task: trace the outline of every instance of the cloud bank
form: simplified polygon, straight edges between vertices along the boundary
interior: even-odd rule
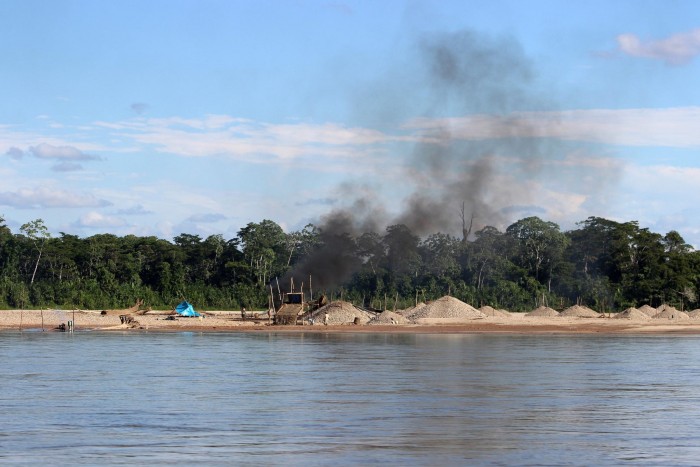
[[[617,37],[619,49],[624,53],[632,56],[660,60],[670,65],[681,65],[688,62],[700,54],[700,27],[691,31],[673,35],[667,38],[658,40],[642,41],[639,37],[634,34],[622,34]]]

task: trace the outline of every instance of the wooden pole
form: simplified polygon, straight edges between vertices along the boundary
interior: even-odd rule
[[[388,309],[386,308],[387,304],[387,295],[385,292],[384,297],[384,303],[383,310],[384,310]]]
[[[278,291],[278,299],[280,302],[281,303],[282,301],[282,297],[279,282],[278,278],[276,278],[277,287]]]
[[[313,291],[312,286],[311,275],[309,275],[309,282],[310,298],[311,302],[313,299]]]
[[[393,309],[394,313],[396,310],[398,298],[399,295],[397,291],[396,295]]]

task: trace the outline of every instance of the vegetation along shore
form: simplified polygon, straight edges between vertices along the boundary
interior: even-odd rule
[[[579,304],[605,316],[635,307],[672,307],[682,313],[699,308],[697,291],[700,283],[700,255],[675,230],[661,235],[640,227],[636,221],[620,222],[594,217],[579,222],[574,230],[562,231],[557,224],[534,217],[523,218],[501,231],[488,225],[473,232],[465,229],[460,237],[438,232],[420,238],[403,224],[388,226],[382,233],[311,225],[289,234],[270,219],[244,226],[231,240],[215,234],[206,238],[184,233],[168,240],[152,237],[99,235],[83,238],[63,233],[53,236],[40,218],[23,225],[18,232],[12,232],[0,216],[0,309],[46,310],[44,319],[56,310],[99,310],[126,308],[139,299],[153,312],[167,312],[184,299],[208,314],[202,322],[211,323],[217,310],[255,310],[264,314],[289,291],[301,292],[308,301],[324,295],[329,302],[344,301],[367,311],[402,310],[450,296],[479,309],[488,306],[521,316],[543,305],[560,312]],[[483,323],[498,318],[490,316],[478,320]],[[105,323],[117,317],[100,317]],[[81,312],[81,320],[90,314]]]

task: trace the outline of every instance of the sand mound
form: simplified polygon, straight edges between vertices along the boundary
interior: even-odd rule
[[[651,318],[656,319],[682,320],[690,319],[690,316],[684,312],[678,310],[671,306],[663,305],[656,310],[662,309]]]
[[[567,317],[590,318],[599,318],[600,314],[589,308],[582,306],[578,305],[574,305],[562,311],[560,314],[561,317]]]
[[[690,318],[693,319],[700,319],[700,309],[695,309],[687,313]]]
[[[398,313],[386,310],[375,317],[370,320],[367,324],[372,325],[380,325],[403,324],[409,324],[410,322],[406,317]]]
[[[314,311],[313,316],[316,324],[323,324],[324,317],[324,313],[328,313],[328,324],[331,325],[354,324],[355,318],[359,318],[359,324],[367,324],[373,316],[369,313],[357,308],[349,302],[341,301],[334,301]]]
[[[630,307],[623,311],[615,314],[614,319],[620,319],[641,320],[647,320],[651,319],[651,317],[639,310],[633,307]]]
[[[656,309],[652,307],[647,304],[646,304],[642,306],[637,309],[642,312],[648,316],[651,317],[658,313],[657,309]]]
[[[489,317],[510,317],[510,313],[504,310],[495,309],[492,307],[487,305],[480,308],[479,309],[480,312]]]
[[[527,317],[559,317],[559,312],[549,307],[541,306],[524,315]]]
[[[473,307],[453,297],[445,296],[426,305],[408,316],[410,320],[425,319],[445,318],[456,319],[473,319],[484,318],[485,315]]]

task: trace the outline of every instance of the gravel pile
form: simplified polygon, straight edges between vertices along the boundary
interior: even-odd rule
[[[613,317],[615,319],[620,319],[641,320],[647,320],[651,319],[651,317],[639,310],[633,307],[630,307],[623,311],[615,314]]]
[[[574,305],[562,311],[559,315],[562,317],[567,317],[590,318],[599,318],[600,314],[589,308],[582,306],[578,305]]]
[[[638,310],[650,317],[652,317],[659,312],[657,309],[652,307],[647,304],[644,305],[638,308]]]
[[[411,321],[404,316],[398,313],[386,310],[375,317],[370,320],[367,324],[372,325],[380,325],[403,324],[409,324]]]
[[[426,306],[427,305],[423,302],[419,302],[416,306],[410,307],[403,310],[397,310],[397,312],[405,317],[407,317],[417,312],[422,308]]]
[[[333,325],[354,324],[355,318],[359,318],[359,324],[367,324],[373,316],[369,313],[357,308],[349,302],[341,301],[334,301],[315,311],[313,315],[316,324],[324,324],[324,314],[328,312],[328,324]]]
[[[549,307],[541,306],[524,315],[527,317],[559,317],[559,312]]]
[[[663,305],[656,310],[661,310],[651,318],[656,319],[682,320],[690,319],[689,315],[684,312],[678,310],[671,306]]]
[[[423,319],[445,318],[462,319],[474,319],[483,318],[486,316],[475,308],[453,297],[445,296],[426,305],[408,316],[407,317],[412,320]]]
[[[505,310],[495,309],[492,307],[487,305],[482,307],[478,310],[488,317],[509,317],[511,316],[509,312]]]

